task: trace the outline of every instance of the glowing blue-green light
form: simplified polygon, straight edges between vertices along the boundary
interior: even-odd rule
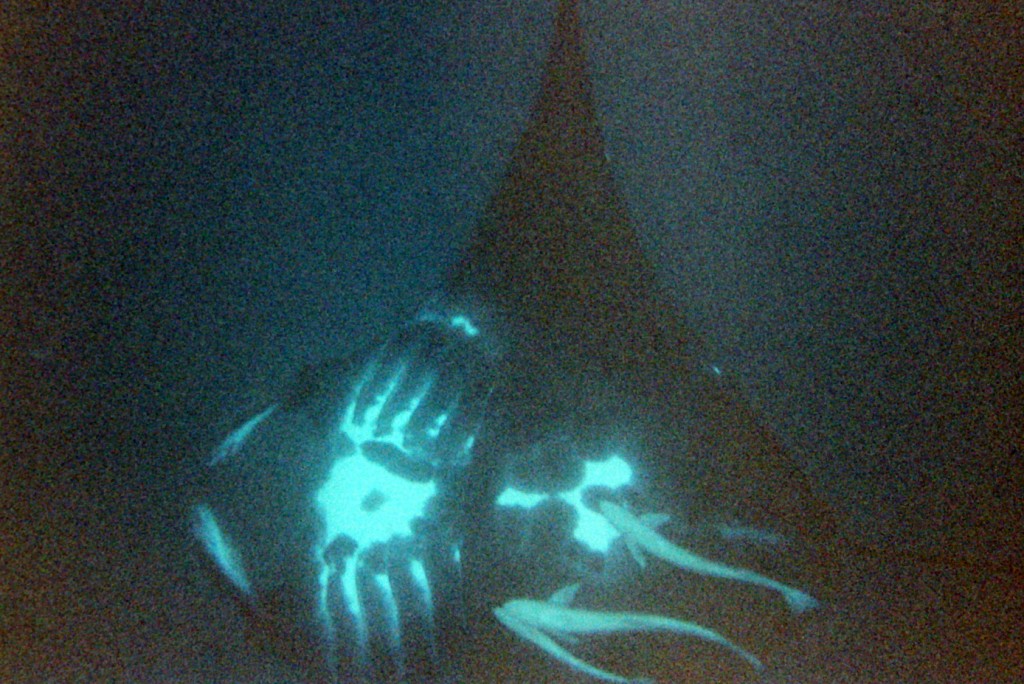
[[[554,497],[569,505],[576,512],[576,524],[573,531],[574,538],[587,547],[599,553],[605,553],[609,550],[611,543],[619,534],[599,512],[590,509],[583,503],[583,497],[586,490],[593,487],[606,487],[613,490],[629,485],[633,478],[633,470],[621,456],[613,455],[601,461],[585,461],[583,476],[579,484],[570,489],[550,494],[527,492],[511,487],[506,488],[496,499],[497,506],[516,507],[531,509]]]
[[[317,492],[315,499],[324,526],[325,546],[342,534],[352,538],[359,548],[393,539],[412,535],[411,523],[423,515],[429,501],[435,496],[437,490],[435,481],[420,482],[407,480],[388,471],[385,467],[366,458],[360,453],[341,459],[334,464],[326,481]],[[365,508],[361,504],[372,496],[376,504]]]
[[[461,330],[469,337],[475,337],[479,334],[479,330],[467,316],[457,315],[450,318],[450,324],[451,326]]]
[[[211,509],[204,505],[200,505],[195,508],[196,520],[195,533],[217,565],[227,578],[240,590],[246,594],[251,593],[251,586],[243,566],[240,555],[228,535],[224,533]]]
[[[544,501],[550,498],[550,495],[546,494],[526,492],[510,487],[502,492],[496,500],[497,505],[507,507],[519,507],[528,509],[532,509]]]
[[[276,404],[264,410],[230,433],[217,449],[207,465],[214,466],[239,452],[246,441],[258,426],[276,410]]]
[[[367,636],[367,627],[359,595],[357,572],[365,551],[375,545],[413,536],[413,523],[426,515],[427,507],[438,491],[434,480],[424,482],[409,480],[395,474],[363,454],[363,444],[369,441],[388,442],[403,450],[405,437],[402,430],[422,396],[412,399],[412,407],[395,417],[386,436],[376,434],[377,423],[384,406],[398,387],[405,370],[400,366],[387,385],[360,417],[355,414],[355,402],[349,403],[338,428],[355,447],[354,452],[341,455],[332,465],[323,483],[314,495],[314,504],[321,520],[322,535],[317,554],[320,564],[320,612],[329,630],[334,629],[328,606],[329,585],[336,570],[324,557],[324,552],[338,537],[348,537],[357,547],[337,580],[345,605],[354,619],[357,640],[363,644]],[[361,386],[356,388],[356,397],[363,390]],[[386,605],[391,598],[383,594]],[[378,590],[384,592],[378,578]]]
[[[558,495],[576,510],[578,518],[574,533],[574,537],[586,546],[601,553],[606,553],[618,533],[600,513],[585,506],[582,499],[584,491],[588,488],[596,486],[603,486],[614,490],[627,485],[632,481],[633,473],[628,463],[619,456],[612,456],[603,461],[589,461],[585,463],[584,475],[580,484],[572,490]]]

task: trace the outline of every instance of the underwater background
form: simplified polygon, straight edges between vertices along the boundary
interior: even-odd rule
[[[451,267],[502,174],[540,85],[555,3],[283,3],[213,6],[186,2],[159,7],[100,2],[87,9],[12,5],[0,11],[4,73],[0,216],[2,475],[0,494],[0,679],[7,681],[278,681],[289,673],[243,639],[241,620],[206,579],[183,513],[190,485],[223,435],[261,407],[305,365],[356,348],[407,319]],[[1021,588],[1022,316],[1020,86],[1009,47],[1021,38],[1021,17],[1009,2],[978,15],[939,3],[911,10],[898,3],[584,3],[581,14],[608,157],[641,239],[688,323],[706,339],[714,363],[765,416],[865,549],[863,594],[848,616],[858,626],[845,663],[807,664],[806,681],[1018,681],[1024,657],[1015,635],[1024,606]]]

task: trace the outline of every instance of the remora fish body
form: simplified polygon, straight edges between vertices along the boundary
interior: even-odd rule
[[[747,569],[733,567],[704,558],[671,542],[642,520],[612,502],[605,500],[598,504],[602,514],[622,535],[638,563],[642,566],[646,563],[641,552],[645,551],[682,569],[704,575],[740,581],[769,588],[781,593],[792,611],[798,613],[818,606],[817,600],[802,591]]]
[[[695,637],[721,645],[731,650],[759,670],[764,666],[754,655],[736,645],[715,631],[696,624],[660,615],[625,612],[608,612],[573,608],[568,605],[576,593],[577,585],[571,585],[558,591],[547,601],[524,599],[514,599],[495,609],[494,613],[498,620],[521,637],[530,641],[547,652],[578,670],[607,681],[639,683],[651,680],[625,678],[600,669],[581,660],[557,643],[557,639],[572,643],[578,636],[627,632],[668,632]]]

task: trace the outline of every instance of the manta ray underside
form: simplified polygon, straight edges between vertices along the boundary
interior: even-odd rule
[[[647,635],[590,639],[590,633],[621,626],[703,624],[755,654],[769,668],[787,652],[796,618],[770,591],[731,583],[698,568],[738,564],[827,598],[824,544],[834,531],[833,516],[776,438],[737,392],[708,366],[700,338],[683,324],[676,303],[660,284],[617,192],[593,102],[575,1],[561,2],[542,90],[508,169],[434,307],[373,352],[311,369],[290,391],[231,434],[211,460],[211,475],[196,504],[196,534],[257,623],[303,665],[310,681],[530,682],[582,677],[580,652],[559,662],[544,653],[565,654],[542,634],[566,634],[600,664],[584,672],[613,678],[612,670],[669,681],[733,681],[757,675],[730,650]],[[511,622],[543,648],[531,650],[496,620],[492,610],[508,602],[534,610]],[[541,599],[570,584],[578,606],[550,606]],[[705,563],[697,553],[716,555],[719,564]],[[616,511],[619,529],[601,511]]]

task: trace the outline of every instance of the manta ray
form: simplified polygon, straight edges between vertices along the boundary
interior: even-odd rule
[[[518,597],[550,595],[555,588],[578,584],[593,613],[563,611],[559,617],[648,615],[648,626],[690,624],[686,613],[721,614],[729,623],[712,626],[754,650],[768,668],[780,648],[778,606],[680,580],[677,575],[615,562],[615,529],[598,509],[599,495],[704,521],[737,521],[812,551],[830,536],[835,517],[770,429],[735,388],[710,366],[701,337],[684,323],[676,298],[663,287],[620,195],[604,145],[588,71],[577,2],[561,1],[542,87],[507,169],[440,292],[406,325],[378,343],[311,368],[275,401],[232,432],[214,452],[194,505],[194,533],[255,627],[312,682],[416,682],[555,681],[565,672],[550,650],[526,649],[493,611]],[[701,653],[708,666],[695,670],[671,647],[638,671],[674,681],[698,672],[741,672],[735,663]],[[817,585],[823,575],[811,552],[780,565],[788,582]],[[532,628],[514,610],[511,622],[523,633]],[[749,561],[780,562],[776,553]]]

